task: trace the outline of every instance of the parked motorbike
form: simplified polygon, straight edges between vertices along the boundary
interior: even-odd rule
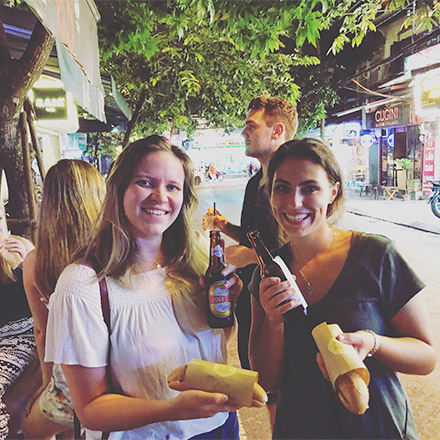
[[[434,214],[435,215],[440,218],[440,180],[432,180],[428,182],[431,184],[431,193],[428,202],[431,206],[431,209]]]

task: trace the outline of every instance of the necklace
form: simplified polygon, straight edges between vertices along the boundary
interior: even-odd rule
[[[152,270],[156,270],[162,267],[163,266],[159,263],[160,262],[154,261],[150,264],[152,264]],[[150,260],[148,258],[144,258],[137,254],[137,259],[144,263],[148,263]]]
[[[332,240],[329,249],[326,254],[324,263],[322,264],[320,269],[314,276],[314,278],[317,278],[324,270],[327,267],[329,259],[330,254],[333,246],[335,233],[334,234],[334,229],[332,229]],[[300,268],[298,266],[298,271],[301,276],[306,284],[307,286],[307,291],[310,296],[313,292],[313,286],[309,280],[308,282],[308,280]]]

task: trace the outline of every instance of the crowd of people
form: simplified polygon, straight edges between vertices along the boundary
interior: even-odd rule
[[[35,249],[27,240],[9,235],[3,205],[0,210],[0,278],[5,307],[0,329],[0,396],[38,354],[43,383],[30,403],[22,427],[25,439],[74,438],[81,429],[86,439],[239,439],[237,406],[228,403],[228,394],[193,390],[177,392],[167,386],[167,374],[193,358],[227,364],[226,341],[236,333],[241,367],[258,371],[260,384],[268,391],[274,438],[364,438],[417,438],[408,400],[396,373],[429,374],[437,363],[434,338],[420,292],[424,285],[387,237],[335,228],[335,221],[343,206],[344,192],[342,175],[331,149],[319,139],[294,139],[298,122],[295,106],[284,98],[261,96],[250,102],[243,132],[247,155],[260,161],[261,169],[249,179],[245,192],[240,225],[231,224],[218,210],[204,214],[202,226],[213,225],[239,243],[226,249],[227,266],[222,272],[235,307],[238,329],[211,329],[207,323],[207,306],[203,275],[207,269],[209,244],[193,222],[197,202],[192,164],[185,152],[157,134],[130,143],[117,158],[105,182],[93,166],[80,160],[61,160],[48,171],[44,184]],[[323,321],[339,324],[343,331],[337,338],[342,343],[352,345],[370,372],[370,407],[362,416],[349,413],[336,396],[310,330]],[[298,306],[292,284],[277,277],[262,278],[256,257],[245,234],[257,228],[265,244],[286,262],[308,304],[308,315],[300,319],[286,313]],[[0,400],[0,438],[7,438],[7,413]],[[14,370],[2,360],[11,359],[10,326],[18,329],[13,335]],[[14,268],[5,259],[6,252],[20,256]]]

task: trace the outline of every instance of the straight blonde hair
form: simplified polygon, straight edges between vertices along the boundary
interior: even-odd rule
[[[48,298],[54,290],[58,278],[63,269],[72,261],[72,256],[79,246],[84,245],[91,230],[98,217],[105,194],[105,184],[103,178],[96,168],[86,161],[73,159],[62,159],[50,168],[45,178],[37,232],[36,263],[36,279],[38,287],[43,295]]]

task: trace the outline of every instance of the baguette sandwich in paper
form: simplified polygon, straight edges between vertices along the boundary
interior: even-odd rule
[[[351,345],[342,343],[335,338],[343,332],[338,324],[328,324],[325,321],[317,326],[312,330],[312,335],[322,356],[333,387],[339,398],[345,407],[351,412],[358,415],[362,414],[368,409],[369,395],[368,386],[370,378],[369,372],[355,350]]]
[[[262,407],[267,401],[267,395],[261,386],[257,383],[258,377],[258,372],[233,367],[228,365],[215,363],[196,359],[192,359],[187,365],[180,366],[171,372],[168,377],[168,384],[170,388],[180,391],[191,390],[200,390],[202,391],[223,393],[229,396],[228,404],[249,407],[253,406]]]

